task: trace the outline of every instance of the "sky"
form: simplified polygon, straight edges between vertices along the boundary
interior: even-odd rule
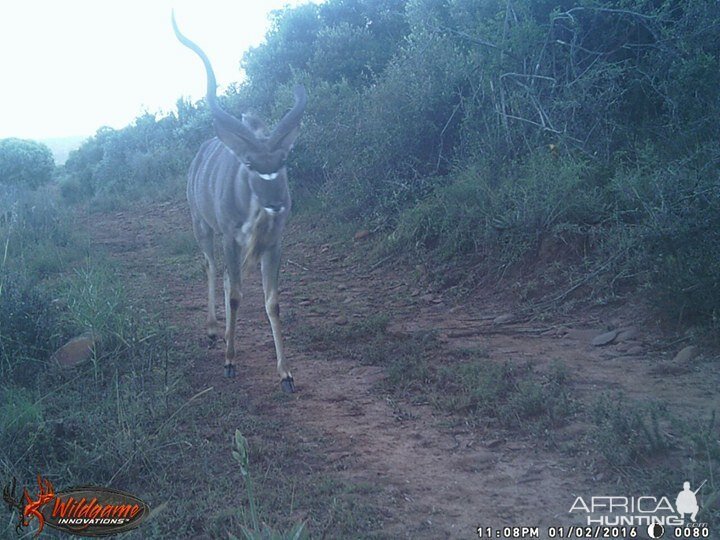
[[[269,14],[271,10],[307,2],[302,0],[3,0],[0,4],[0,138],[12,137],[38,139],[71,136],[92,136],[101,126],[124,127],[145,111],[162,114],[174,110],[177,99],[185,96],[197,101],[205,95],[205,74],[200,59],[179,43],[172,32],[170,14],[173,7],[182,32],[202,47],[211,59],[221,92],[228,84],[243,79],[239,64],[243,51],[260,43],[270,24]]]

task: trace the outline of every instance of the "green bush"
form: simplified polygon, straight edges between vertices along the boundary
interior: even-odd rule
[[[58,342],[58,330],[61,326],[61,315],[57,305],[52,300],[52,296],[38,288],[27,278],[6,269],[2,276],[2,290],[0,294],[0,374],[11,381],[16,376],[25,381],[32,379],[33,368],[26,365],[29,360],[46,360],[53,351]]]
[[[158,119],[153,115],[147,113],[137,118],[133,124],[122,129],[101,128],[96,135],[69,156],[64,166],[61,192],[67,200],[79,200],[92,197],[106,205],[116,204],[118,200],[137,199],[145,194],[161,191],[164,186],[171,185],[179,177],[184,177],[193,154],[182,137],[193,143],[208,137],[209,131],[209,119],[196,107],[180,99],[177,114]]]
[[[699,148],[687,159],[659,165],[661,159],[653,148],[645,148],[637,165],[619,172],[613,180],[612,188],[622,221],[619,226],[630,230],[636,244],[643,247],[633,255],[632,262],[636,268],[644,270],[645,281],[669,318],[686,322],[712,321],[716,325],[719,317],[720,283],[717,270],[720,265],[720,178],[717,168],[708,165],[720,159],[720,146],[713,142]]]
[[[59,182],[60,193],[64,200],[70,203],[76,203],[88,198],[93,194],[85,188],[79,178],[66,176],[60,179]]]
[[[543,238],[554,233],[556,229],[570,225],[581,226],[597,222],[604,210],[603,192],[594,184],[592,169],[583,161],[556,158],[548,154],[534,156],[525,162],[511,167],[503,174],[492,170],[488,165],[466,168],[457,172],[452,183],[446,184],[439,178],[436,188],[429,197],[400,214],[397,227],[390,237],[390,247],[399,249],[409,244],[430,251],[442,260],[449,260],[462,255],[495,256],[497,267],[518,259],[531,247],[537,248]]]
[[[76,243],[67,214],[58,205],[52,194],[46,190],[18,191],[6,198],[10,210],[0,224],[0,238],[4,239],[2,260],[3,264],[0,269],[9,269],[32,280],[39,280],[61,269],[66,262],[81,256],[80,250],[72,249],[64,249]]]
[[[0,139],[0,184],[22,186],[35,188],[50,181],[55,167],[54,159],[50,150],[46,145],[35,141],[12,138]]]
[[[636,402],[629,402],[621,395],[603,395],[591,406],[590,415],[594,424],[589,436],[591,445],[614,467],[630,467],[660,454],[666,453],[669,447],[668,441],[659,426],[660,418],[667,415],[655,405]]]
[[[65,263],[81,255],[65,217],[51,196],[47,192],[20,190],[6,196],[5,200],[12,210],[0,226],[0,330],[0,379],[26,384],[33,380],[38,366],[32,364],[45,362],[64,336],[67,328],[63,321],[62,311],[54,296],[42,282],[46,278],[61,271]]]
[[[235,115],[255,109],[272,124],[283,115],[292,100],[292,85],[303,82],[309,97],[302,133],[290,160],[290,181],[296,198],[320,201],[296,206],[316,209],[336,221],[360,221],[391,229],[391,245],[400,252],[416,247],[441,260],[484,259],[498,268],[529,261],[528,255],[548,238],[567,234],[594,239],[583,244],[578,272],[593,268],[615,273],[606,280],[648,285],[664,310],[681,320],[713,321],[720,289],[711,269],[717,264],[719,236],[716,220],[717,149],[709,141],[720,141],[720,43],[713,32],[720,23],[720,4],[706,0],[660,3],[643,0],[604,0],[591,4],[521,0],[511,4],[494,0],[330,0],[322,4],[291,7],[276,11],[265,41],[245,54],[241,63],[248,78],[219,99]],[[201,141],[212,134],[207,107],[179,100],[176,112],[161,119],[147,113],[123,130],[102,129],[67,160],[64,172],[74,179],[61,188],[69,199],[90,193],[98,207],[111,208],[182,175]]]
[[[497,364],[475,359],[469,362],[445,367],[440,371],[440,384],[444,389],[444,401],[453,410],[466,412],[476,419],[487,418],[497,419],[503,426],[510,428],[523,428],[535,425],[536,429],[544,429],[561,425],[567,422],[569,415],[575,411],[576,406],[570,395],[565,367],[561,364],[554,364],[549,373],[539,373],[530,365]]]

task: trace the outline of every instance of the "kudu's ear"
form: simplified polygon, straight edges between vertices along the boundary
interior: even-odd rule
[[[277,150],[283,151],[287,154],[291,149],[299,132],[300,120],[307,103],[307,95],[303,85],[299,85],[294,88],[295,103],[292,109],[287,112],[276,126],[268,141],[271,148]]]
[[[248,152],[254,150],[253,145],[243,138],[232,131],[224,127],[221,122],[213,121],[218,138],[240,159],[244,159]]]
[[[286,155],[291,151],[298,136],[300,132],[300,125],[297,125],[286,134],[280,138],[278,140],[275,145],[275,149],[283,151]]]

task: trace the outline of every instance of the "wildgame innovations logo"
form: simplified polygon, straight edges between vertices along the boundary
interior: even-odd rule
[[[16,478],[6,484],[3,490],[3,499],[11,510],[18,511],[18,522],[15,528],[19,536],[35,521],[37,526],[35,538],[43,531],[45,525],[70,534],[95,537],[117,534],[131,530],[140,525],[149,514],[149,507],[145,502],[134,496],[123,491],[102,487],[86,486],[70,488],[56,493],[52,482],[37,475],[37,495],[33,496],[25,486],[21,497],[18,493]]]
[[[680,527],[696,524],[697,515],[700,509],[697,496],[707,481],[702,482],[697,488],[692,490],[690,482],[685,481],[682,489],[675,498],[674,504],[668,496],[605,496],[577,497],[570,508],[569,513],[586,517],[587,526],[619,527],[626,526],[650,527],[656,525],[671,527]]]

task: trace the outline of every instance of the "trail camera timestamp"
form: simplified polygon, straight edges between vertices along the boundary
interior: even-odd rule
[[[509,526],[498,528],[477,526],[476,531],[478,538],[491,539],[510,539],[519,538],[528,539],[539,538],[539,527],[519,526]]]

